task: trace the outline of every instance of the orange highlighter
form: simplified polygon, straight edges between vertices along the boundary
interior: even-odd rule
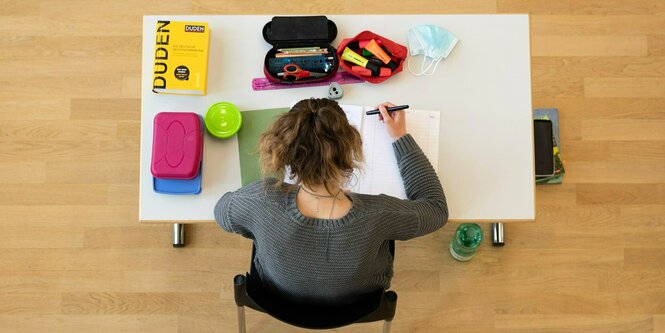
[[[373,39],[365,45],[364,49],[368,51],[383,62],[386,66],[392,70],[395,70],[398,66],[398,64],[394,62],[391,58],[381,47],[376,40]]]

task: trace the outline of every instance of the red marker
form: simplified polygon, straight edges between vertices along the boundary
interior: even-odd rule
[[[363,76],[372,76],[372,71],[369,69],[359,66],[352,66],[351,68],[353,72]],[[389,68],[383,67],[381,67],[380,70],[379,76],[383,77],[384,76],[390,76],[392,72]]]

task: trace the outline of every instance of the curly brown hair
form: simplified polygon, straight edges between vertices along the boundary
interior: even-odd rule
[[[308,187],[323,185],[331,193],[342,186],[351,176],[355,168],[360,168],[363,159],[361,135],[354,127],[350,125],[341,107],[334,100],[310,98],[300,101],[293,106],[290,111],[279,116],[273,124],[259,138],[259,152],[261,169],[263,177],[271,174],[277,177],[279,187],[287,166],[291,172],[291,179],[296,179],[304,185]]]

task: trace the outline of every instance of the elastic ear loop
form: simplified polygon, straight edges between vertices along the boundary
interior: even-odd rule
[[[410,60],[414,57],[412,56],[411,56],[407,58],[407,68],[411,74],[415,76],[419,76],[424,75],[425,70],[424,69],[424,64],[426,61],[427,57],[423,56],[423,60],[421,64],[421,72],[419,73],[415,73],[412,69],[410,65],[411,64]],[[426,69],[428,69],[431,67],[431,63],[430,66]]]
[[[442,58],[436,61],[432,60],[429,65],[425,69],[424,65],[428,57],[424,56],[423,55],[423,60],[421,64],[421,72],[418,74],[414,73],[410,66],[410,61],[413,56],[411,56],[407,58],[407,68],[412,75],[416,76],[427,75],[431,75],[435,72],[436,67]],[[433,65],[434,65],[434,69],[431,74],[426,74],[426,73],[432,66]]]
[[[444,58],[442,57],[438,59],[435,64],[431,72],[431,73],[427,74],[429,73],[424,73],[424,75],[429,76],[433,75],[435,72],[438,65]]]

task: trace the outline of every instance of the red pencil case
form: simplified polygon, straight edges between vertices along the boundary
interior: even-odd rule
[[[161,112],[156,115],[154,119],[154,123],[151,170],[153,177],[167,179],[194,179],[199,173],[203,149],[203,135],[201,118],[197,113],[187,112]]]
[[[372,39],[376,40],[384,50],[387,50],[390,58],[397,65],[395,69],[390,71],[391,74],[378,76],[364,75],[354,71],[352,67],[359,67],[354,64],[345,60],[340,61],[340,67],[353,75],[371,83],[380,83],[395,75],[403,70],[404,62],[407,56],[408,49],[404,46],[394,42],[391,40],[370,31],[363,31],[354,37],[342,40],[337,49],[340,60],[345,48],[350,45],[359,45],[361,41],[368,41]],[[351,49],[360,55],[361,51],[357,46],[352,46]],[[381,67],[386,69],[386,67]]]

